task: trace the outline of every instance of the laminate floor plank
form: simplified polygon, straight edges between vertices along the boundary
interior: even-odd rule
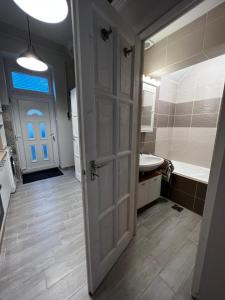
[[[96,292],[92,297],[88,294],[86,268],[85,244],[81,185],[74,177],[74,169],[63,170],[65,175],[18,186],[17,192],[11,197],[0,259],[0,300],[127,300],[189,300],[193,270],[201,222],[201,217],[185,209],[180,213],[170,208],[174,204],[164,199],[159,200],[156,204],[139,214],[137,222],[137,233],[126,250],[119,259]]]

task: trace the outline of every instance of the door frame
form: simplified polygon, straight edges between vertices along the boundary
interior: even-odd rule
[[[20,94],[15,94],[10,98],[12,106],[12,120],[15,137],[16,142],[16,146],[19,160],[20,170],[22,174],[48,169],[49,167],[44,166],[42,167],[34,168],[31,170],[26,170],[26,159],[24,145],[22,138],[22,130],[20,121],[19,108],[19,100],[39,102],[40,104],[41,100],[50,103],[50,125],[51,135],[54,135],[56,141],[52,144],[53,150],[53,159],[55,163],[51,167],[59,167],[59,150],[57,134],[56,117],[55,109],[55,105],[53,96],[44,97],[37,95],[34,93],[30,96],[26,94],[18,93]]]

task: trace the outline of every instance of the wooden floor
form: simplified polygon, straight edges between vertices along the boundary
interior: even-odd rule
[[[171,209],[172,202],[160,201],[152,207],[144,211],[138,218],[138,224],[137,235],[121,257],[97,292],[95,296],[91,298],[87,291],[82,203],[81,198],[81,185],[73,178],[73,170],[69,170],[62,176],[19,186],[17,192],[12,196],[8,213],[5,233],[0,262],[0,300],[87,300],[91,299],[104,300],[131,300],[135,299],[146,300],[190,300],[190,290],[192,275],[196,253],[201,217],[185,209],[180,213]]]

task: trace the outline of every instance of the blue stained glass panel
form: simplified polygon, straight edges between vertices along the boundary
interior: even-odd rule
[[[35,145],[31,145],[31,157],[33,162],[37,161],[36,146]]]
[[[43,114],[40,110],[36,109],[31,109],[27,111],[26,115],[29,116],[43,116]]]
[[[46,139],[46,126],[44,122],[41,122],[40,125],[40,134],[42,139]]]
[[[48,160],[48,148],[46,144],[44,144],[42,145],[43,149],[44,160]]]
[[[19,72],[13,71],[11,73],[13,88],[16,89],[31,91],[45,93],[49,93],[49,82],[48,78]]]
[[[29,122],[28,124],[27,122],[27,129],[28,139],[34,139],[35,137],[34,131],[33,128],[33,124]]]

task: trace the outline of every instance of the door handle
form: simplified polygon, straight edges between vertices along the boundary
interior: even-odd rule
[[[52,138],[55,143],[55,137],[54,133],[51,133]]]
[[[91,180],[94,181],[96,177],[101,177],[96,173],[97,169],[99,169],[105,166],[108,163],[97,164],[95,160],[91,160],[93,161],[90,161],[90,170]]]

